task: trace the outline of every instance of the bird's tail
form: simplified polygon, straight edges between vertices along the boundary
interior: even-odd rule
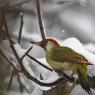
[[[81,71],[78,71],[78,75],[80,84],[83,89],[84,89],[87,94],[88,92],[88,95],[93,95],[93,94],[89,86],[89,85],[88,81],[83,78],[81,73],[79,72]]]

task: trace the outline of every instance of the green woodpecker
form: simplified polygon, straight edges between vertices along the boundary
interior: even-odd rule
[[[55,71],[68,70],[72,70],[72,72],[78,74],[79,79],[79,83],[80,83],[82,88],[90,95],[93,95],[90,89],[88,84],[87,71],[87,65],[88,65],[90,64],[86,58],[82,55],[76,52],[70,48],[68,47],[60,46],[60,44],[56,41],[53,39],[46,39],[46,43],[44,43],[44,41],[39,42],[39,45],[43,48],[45,49],[46,53],[46,60],[51,66]]]

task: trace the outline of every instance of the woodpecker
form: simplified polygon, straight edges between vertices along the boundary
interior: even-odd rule
[[[46,60],[55,71],[68,70],[66,71],[71,70],[72,70],[73,73],[78,75],[79,81],[79,82],[81,86],[89,95],[93,95],[89,86],[88,82],[88,78],[87,75],[88,77],[87,70],[87,65],[89,65],[92,63],[89,63],[87,59],[82,55],[76,52],[72,49],[68,47],[62,46],[55,40],[53,39],[46,39],[46,41],[42,41],[38,43],[35,43],[40,46],[45,50],[46,54]]]

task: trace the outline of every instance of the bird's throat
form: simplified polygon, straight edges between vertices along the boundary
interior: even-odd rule
[[[48,52],[52,50],[52,48],[56,45],[54,45],[50,42],[48,42],[46,47],[47,51]]]

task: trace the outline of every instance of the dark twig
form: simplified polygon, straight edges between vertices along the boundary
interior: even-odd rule
[[[3,21],[2,16],[2,11],[0,14],[0,33],[3,27],[3,23],[2,19]]]
[[[42,21],[42,14],[40,8],[40,4],[39,0],[36,0],[37,8],[37,13],[39,24],[41,35],[44,42],[46,39],[45,33],[45,29]]]
[[[23,13],[21,11],[20,15],[21,19],[21,23],[19,33],[18,43],[20,43],[21,39],[22,31],[24,22],[23,21]]]
[[[9,38],[10,46],[14,43],[13,42],[10,37],[10,36],[7,25],[5,17],[5,13],[3,11],[2,14],[3,19],[2,17],[3,20],[3,24],[7,35],[8,40]]]
[[[65,80],[66,79],[68,81],[73,83],[74,81],[75,83],[75,78],[73,77],[71,77],[64,73],[62,73]]]
[[[38,64],[51,71],[54,71],[52,69],[44,65],[36,59],[28,54],[27,55],[28,57],[38,63]]]
[[[21,92],[25,91],[24,90],[28,93],[31,93],[31,91],[27,88],[25,83],[23,83],[19,74],[18,72],[17,75],[17,79],[19,83],[19,87]]]
[[[21,92],[25,91],[23,90],[25,89],[28,93],[29,91],[26,87],[22,82],[20,78],[20,76],[18,72],[17,74],[17,79],[19,83],[19,87]]]
[[[27,56],[27,55],[33,47],[34,46],[31,46],[22,57],[21,59],[22,61],[24,57]]]
[[[15,70],[13,68],[10,80],[8,86],[7,90],[9,90],[11,86],[13,79],[15,72]]]
[[[24,86],[21,81],[19,74],[17,72],[17,79],[19,83],[19,88],[22,93],[24,90]]]

